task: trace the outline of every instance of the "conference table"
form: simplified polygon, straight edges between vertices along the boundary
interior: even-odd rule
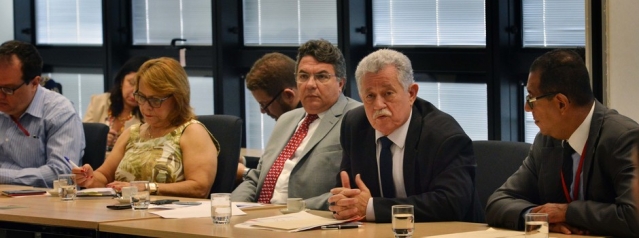
[[[82,198],[71,201],[63,201],[58,197],[53,197],[45,195],[9,198],[0,196],[0,234],[18,234],[21,238],[25,233],[30,236],[81,237],[268,237],[333,237],[337,236],[354,237],[393,237],[390,224],[365,223],[362,227],[354,229],[332,230],[325,230],[317,229],[293,233],[264,230],[239,228],[234,226],[250,219],[280,215],[280,210],[283,206],[272,205],[261,207],[255,207],[243,209],[248,214],[241,216],[232,216],[230,225],[214,225],[210,217],[198,218],[165,219],[145,211],[121,210],[111,210],[106,208],[107,205],[117,204],[117,200],[106,198]],[[429,222],[427,223],[416,223],[413,237],[419,237],[473,231],[485,230],[489,228],[486,224],[458,222]],[[173,198],[183,201],[194,201],[203,199],[181,198],[158,196],[152,196],[152,200]],[[30,189],[30,187],[5,185],[0,185],[0,190]],[[326,211],[308,211],[313,214],[325,217],[331,217],[331,213]],[[560,234],[551,233],[550,237],[586,237],[584,236],[567,236]]]

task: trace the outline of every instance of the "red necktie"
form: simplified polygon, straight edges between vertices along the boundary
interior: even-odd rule
[[[273,195],[274,189],[278,178],[280,174],[287,159],[292,159],[295,152],[307,134],[309,125],[319,117],[315,114],[308,114],[284,148],[277,159],[273,164],[269,170],[267,174],[258,199],[258,203],[269,203]]]

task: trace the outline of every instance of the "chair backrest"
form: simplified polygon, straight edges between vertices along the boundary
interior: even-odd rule
[[[473,148],[477,163],[476,176],[476,188],[479,195],[481,204],[485,208],[487,204],[487,200],[492,194],[498,188],[522,165],[522,161],[527,157],[531,144],[523,142],[497,141],[473,141]]]
[[[233,191],[235,184],[236,175],[240,154],[243,122],[240,117],[228,115],[203,115],[196,118],[201,122],[202,122],[218,141],[221,148],[218,156],[217,171],[214,183],[211,189],[211,193],[229,193]]]
[[[102,123],[93,123],[83,122],[83,127],[85,135],[85,145],[84,154],[82,158],[81,164],[85,164],[87,163],[91,165],[94,170],[101,166],[105,159],[106,154],[107,140],[107,136],[109,131],[109,127]]]

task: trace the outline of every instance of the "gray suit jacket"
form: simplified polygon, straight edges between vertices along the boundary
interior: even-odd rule
[[[634,168],[630,153],[639,135],[639,124],[596,102],[586,146],[586,154],[583,167],[583,182],[584,200],[579,200],[569,203],[566,215],[566,222],[570,225],[590,231],[594,235],[602,235],[620,237],[639,237],[639,221],[631,190]],[[562,144],[560,140],[538,134],[528,156],[521,167],[489,198],[485,215],[488,225],[523,230],[522,213],[530,208],[548,203],[567,203],[562,189],[560,172],[562,167]]]
[[[330,195],[329,191],[334,187],[334,178],[339,172],[342,154],[342,148],[339,142],[342,119],[345,112],[362,104],[341,94],[339,99],[324,115],[302,154],[302,158],[293,169],[289,179],[288,196],[305,199],[307,208],[328,210],[327,200]],[[264,152],[256,169],[251,170],[244,181],[232,192],[231,199],[235,201],[257,202],[263,184],[269,170],[295,131],[298,123],[304,118],[306,111],[302,108],[298,108],[282,115],[278,120]]]

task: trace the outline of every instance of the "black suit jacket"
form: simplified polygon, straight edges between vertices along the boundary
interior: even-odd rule
[[[600,235],[620,237],[639,237],[639,221],[631,190],[634,168],[631,156],[632,147],[639,136],[639,125],[631,119],[621,115],[596,101],[587,141],[582,181],[585,200],[579,200],[569,203],[566,214],[566,224],[590,231],[594,235]],[[548,203],[567,203],[561,183],[560,173],[562,166],[562,142],[549,136],[538,134],[530,151],[522,166],[489,198],[486,217],[488,225],[522,230],[524,228],[522,214],[530,208]]]
[[[360,174],[363,181],[370,190],[372,196],[376,222],[391,222],[391,205],[404,204],[413,204],[416,222],[445,221],[460,221],[483,222],[483,213],[475,187],[475,173],[476,163],[470,139],[459,125],[454,118],[438,109],[430,103],[417,97],[413,107],[406,140],[403,164],[404,179],[407,198],[382,198],[379,186],[376,152],[375,132],[367,119],[363,106],[351,110],[344,117],[341,127],[341,142],[343,149],[343,157],[340,171],[348,171],[352,188],[356,187],[354,180],[355,174]],[[338,174],[337,187],[341,187],[341,180]]]

